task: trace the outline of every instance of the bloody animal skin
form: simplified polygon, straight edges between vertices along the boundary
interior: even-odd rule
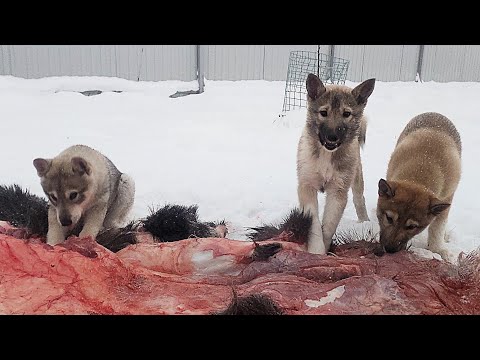
[[[262,246],[274,242],[282,245],[283,249],[264,261],[255,261],[253,255],[256,245],[252,242],[213,238],[194,238],[168,243],[152,243],[148,233],[140,233],[139,243],[113,253],[89,238],[70,238],[65,243],[53,247],[43,243],[41,239],[17,240],[15,230],[2,225],[0,232],[12,234],[0,236],[0,314],[205,314],[220,313],[228,307],[232,299],[232,287],[240,297],[256,294],[267,296],[285,314],[480,314],[480,256],[475,252],[462,259],[459,267],[434,259],[424,259],[405,251],[378,257],[371,253],[370,244],[362,242],[341,245],[334,248],[335,256],[308,254],[300,244],[278,240],[261,242]]]

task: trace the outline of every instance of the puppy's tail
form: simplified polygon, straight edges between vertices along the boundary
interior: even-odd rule
[[[0,220],[5,221],[18,228],[26,229],[30,234],[40,236],[46,236],[48,229],[48,202],[44,199],[31,193],[27,190],[22,189],[19,185],[14,184],[9,186],[4,185],[0,185]]]
[[[362,149],[363,149],[366,141],[366,140],[367,120],[365,116],[361,118],[362,119],[360,123],[359,134],[359,142]]]

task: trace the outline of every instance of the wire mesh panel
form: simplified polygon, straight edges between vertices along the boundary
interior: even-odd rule
[[[282,113],[297,108],[306,107],[306,79],[309,73],[316,74],[324,83],[337,84],[344,84],[346,79],[350,61],[314,51],[290,51],[285,91]]]

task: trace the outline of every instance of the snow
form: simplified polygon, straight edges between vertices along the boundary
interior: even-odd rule
[[[172,203],[199,206],[199,218],[205,221],[227,220],[230,238],[245,240],[245,228],[280,220],[297,204],[296,181],[296,148],[305,119],[305,109],[293,110],[280,117],[285,89],[285,81],[205,81],[205,93],[172,99],[168,96],[178,91],[198,89],[198,83],[177,81],[137,82],[116,78],[94,77],[55,77],[29,80],[8,76],[0,76],[0,130],[3,135],[0,147],[3,159],[0,175],[2,184],[17,183],[39,195],[44,195],[31,160],[37,157],[52,157],[68,146],[79,143],[89,145],[107,155],[120,170],[132,176],[136,183],[136,197],[132,218],[148,216],[149,207]],[[455,253],[472,251],[480,246],[480,207],[476,187],[480,182],[480,171],[477,166],[480,143],[477,139],[480,127],[476,114],[476,106],[480,97],[480,83],[390,82],[377,82],[365,112],[369,119],[366,145],[362,154],[365,182],[365,196],[371,222],[358,224],[351,196],[338,230],[377,228],[375,212],[378,179],[385,176],[388,160],[401,130],[412,117],[426,111],[440,112],[452,120],[461,134],[463,143],[462,178],[452,205],[447,228],[449,235],[448,248]],[[413,242],[413,248],[423,249],[426,244],[426,231]],[[107,92],[94,96],[84,96],[76,91],[101,90]],[[324,195],[319,194],[319,205],[323,209]],[[358,83],[346,82],[349,87]]]

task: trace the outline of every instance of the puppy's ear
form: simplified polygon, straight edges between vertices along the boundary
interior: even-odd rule
[[[306,80],[306,86],[308,95],[312,100],[316,100],[319,97],[324,93],[325,93],[326,89],[325,87],[319,78],[315,75],[311,73],[309,73]]]
[[[50,159],[37,158],[33,160],[33,164],[37,171],[38,176],[41,177],[45,175],[48,171],[50,169],[51,163],[51,159]]]
[[[395,192],[391,185],[386,180],[382,179],[380,179],[378,185],[378,195],[381,197],[390,198],[395,196]]]
[[[436,198],[432,198],[430,204],[429,212],[435,216],[439,215],[442,212],[448,208],[451,204],[447,203],[445,203]]]
[[[80,176],[85,174],[90,175],[91,173],[91,169],[89,165],[86,160],[80,157],[73,157],[71,161],[72,165],[72,169],[74,173],[80,175]]]
[[[372,93],[374,89],[375,83],[375,78],[374,78],[366,80],[357,86],[352,90],[352,93],[356,100],[359,105],[365,105],[367,102],[367,100]]]

